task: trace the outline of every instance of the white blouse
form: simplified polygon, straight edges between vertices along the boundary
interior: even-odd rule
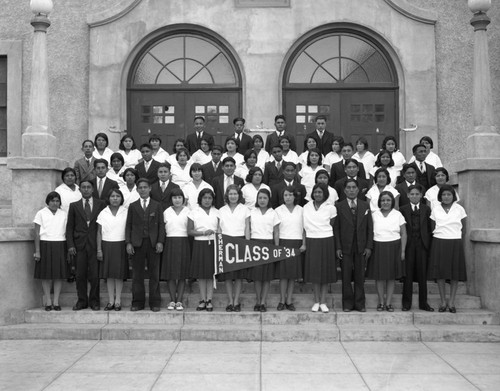
[[[257,156],[257,161],[256,165],[262,169],[263,170],[264,170],[266,162],[268,162],[270,157],[269,153],[262,148],[259,152]]]
[[[435,185],[426,191],[424,198],[428,200],[428,205],[430,206],[431,210],[435,207],[435,204],[439,204],[440,203],[437,198],[438,197],[439,189],[438,185]],[[461,201],[460,200],[458,193],[456,191],[457,201]]]
[[[248,174],[250,169],[248,167],[245,163],[238,165],[235,170],[234,174],[239,177],[246,181],[246,177]]]
[[[177,161],[174,162],[176,163],[172,163],[171,168],[171,177],[172,181],[178,185],[182,190],[186,184],[192,181],[192,179],[189,172],[191,164],[190,160],[183,169]]]
[[[394,162],[394,164],[393,168],[400,172],[403,166],[406,162],[406,160],[403,154],[398,150],[392,153],[392,158]],[[380,154],[375,155],[375,156],[376,161],[379,155]]]
[[[379,208],[373,212],[372,216],[373,220],[374,240],[380,242],[387,242],[396,240],[401,239],[400,231],[400,227],[406,223],[403,215],[398,211],[393,208],[385,218]]]
[[[352,158],[357,160],[357,161],[362,163],[364,167],[366,175],[366,179],[369,179],[369,174],[372,168],[374,167],[376,159],[374,155],[370,151],[366,151],[362,158],[361,158],[359,153],[357,151],[352,157]]]
[[[241,190],[245,201],[245,206],[249,208],[250,210],[254,209],[256,204],[257,196],[258,191],[262,189],[266,189],[269,191],[271,191],[269,186],[263,183],[260,184],[259,189],[256,189],[254,185],[251,183],[247,183],[247,184],[243,186]]]
[[[132,149],[134,150],[130,150],[128,154],[125,151],[121,150],[117,151],[123,156],[124,160],[124,167],[127,168],[135,168],[136,165],[139,164],[139,160],[142,159],[142,155],[140,151],[137,149]]]
[[[118,173],[118,174],[111,168],[106,174],[107,178],[108,178],[117,182],[119,186],[125,185],[125,181],[123,177],[124,176],[120,176],[125,170],[126,169],[124,165],[121,170]]]
[[[250,210],[246,206],[242,204],[238,204],[233,212],[228,205],[225,205],[219,209],[219,223],[222,234],[236,237],[240,237],[245,236],[245,223],[246,219],[250,216]]]
[[[282,157],[283,161],[290,162],[294,162],[292,163],[297,164],[300,162],[299,157],[295,151],[291,150],[289,150],[286,155],[283,152]],[[275,160],[273,156],[271,155],[268,160],[268,162],[272,162]]]
[[[396,186],[397,182],[397,178],[398,178],[400,174],[400,170],[399,170],[394,166],[386,168],[390,176],[391,180],[390,185],[394,187]],[[380,167],[376,166],[373,166],[369,173],[370,175],[374,177],[376,172]],[[375,182],[375,177],[374,180]]]
[[[78,185],[75,184],[75,190],[73,190],[63,183],[54,190],[60,195],[61,199],[61,209],[68,213],[70,204],[77,201],[81,200],[82,196]]]
[[[436,238],[443,239],[461,239],[462,235],[462,219],[468,216],[467,215],[463,207],[455,202],[452,205],[448,213],[447,214],[439,201],[432,210],[430,218],[435,221],[436,225],[432,235]]]
[[[277,208],[276,211],[280,221],[279,232],[279,239],[298,240],[302,240],[303,236],[303,208],[296,204],[292,212],[290,212],[286,205],[283,204]]]
[[[307,239],[308,238],[325,238],[334,236],[332,227],[330,221],[337,216],[337,212],[336,207],[325,202],[321,204],[317,211],[314,205],[314,202],[308,202],[303,208],[303,224]]]
[[[124,202],[123,207],[128,208],[130,204],[134,202],[140,198],[139,193],[138,195],[137,189],[135,185],[131,191],[128,189],[127,185],[124,185],[119,187],[119,188],[122,193],[124,197]]]
[[[169,207],[164,211],[163,215],[165,224],[166,236],[169,237],[187,237],[188,235],[187,228],[188,224],[189,208],[185,207],[177,214],[173,208],[174,207]]]
[[[194,223],[194,230],[199,231],[203,231],[212,230],[216,233],[218,226],[219,214],[218,210],[213,207],[210,209],[208,214],[200,207],[189,211],[188,216]],[[213,233],[212,235],[200,236],[195,236],[193,240],[200,241],[206,241],[215,239],[215,235]]]
[[[165,151],[161,146],[156,153],[157,154],[153,154],[152,157],[154,160],[160,163],[164,163],[168,160],[169,156],[169,153]]]
[[[97,219],[97,223],[102,226],[102,240],[109,242],[118,242],[125,241],[125,233],[127,216],[128,212],[127,208],[120,206],[115,217],[111,212],[109,206],[100,212]]]
[[[333,151],[328,153],[323,161],[323,165],[325,166],[329,166],[331,168],[332,165],[338,162],[343,160],[342,156],[337,153]]]
[[[211,153],[212,152],[208,151],[208,155],[200,149],[199,148],[191,157],[190,162],[193,163],[198,163],[202,165],[208,163],[213,160],[212,159]]]
[[[259,207],[252,210],[250,215],[251,233],[251,239],[269,240],[273,239],[274,227],[281,223],[278,216],[274,209],[270,208],[263,215]]]
[[[298,158],[298,162],[301,164],[302,168],[307,167],[307,159],[309,151],[310,150],[305,150]],[[322,163],[324,166],[325,162],[325,158],[322,154]]]
[[[234,156],[231,157],[235,160],[236,164],[236,166],[240,165],[240,164],[244,163],[244,156],[241,154],[237,152]],[[224,159],[224,158],[228,157],[228,155],[226,151],[221,157],[221,163]]]
[[[67,217],[67,212],[62,209],[58,209],[54,215],[47,206],[45,207],[37,212],[33,221],[36,225],[37,223],[40,227],[40,240],[47,241],[65,241],[66,239],[65,235],[66,231]]]
[[[370,200],[370,208],[372,212],[373,212],[378,209],[379,209],[378,204],[379,197],[381,192],[376,184],[374,184],[366,194],[366,198]],[[395,199],[396,198],[400,196],[400,195],[398,191],[393,187],[390,185],[386,185],[382,191],[388,191],[392,193]]]
[[[191,210],[199,206],[198,203],[198,196],[202,189],[209,189],[213,191],[213,187],[206,182],[202,180],[198,188],[197,188],[193,182],[187,183],[182,189],[185,196],[186,200],[188,206]]]
[[[299,175],[301,178],[301,184],[305,186],[307,195],[308,194],[310,194],[315,184],[315,180],[316,172],[320,170],[324,170],[324,167],[319,165],[314,169],[311,168],[311,166],[303,165],[301,171],[300,169]]]
[[[114,153],[110,148],[106,147],[102,155],[98,152],[96,148],[94,148],[93,155],[96,159],[104,159],[108,161],[108,165],[110,165],[111,162],[110,161],[111,155]]]
[[[425,159],[424,162],[429,164],[433,166],[436,168],[443,167],[442,161],[441,160],[437,154],[436,154],[431,150]],[[416,160],[415,157],[416,156],[412,156],[409,162],[410,163],[414,162]]]

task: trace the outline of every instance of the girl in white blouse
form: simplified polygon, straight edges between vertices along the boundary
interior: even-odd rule
[[[325,184],[328,188],[329,193],[329,197],[326,202],[330,204],[335,206],[335,203],[340,199],[336,190],[330,186],[329,187],[330,176],[326,170],[325,169],[321,169],[316,172],[315,178],[315,182],[316,184],[321,183]],[[312,194],[307,194],[305,198],[308,201],[312,200],[311,195]]]
[[[378,154],[375,162],[369,173],[374,180],[375,176],[375,172],[379,169],[382,168],[386,169],[389,174],[391,179],[389,183],[390,183],[392,187],[396,187],[397,179],[400,175],[401,169],[395,168],[395,163],[390,152],[385,149]]]
[[[201,191],[206,188],[213,190],[213,187],[202,179],[203,175],[201,165],[198,163],[194,163],[190,166],[189,171],[192,181],[188,183],[184,186],[182,190],[187,200],[187,204],[191,210],[198,207],[198,196]]]
[[[242,193],[246,206],[251,210],[256,207],[257,195],[258,191],[262,189],[266,189],[270,192],[271,191],[268,185],[262,183],[263,177],[263,173],[260,167],[253,167],[249,172],[245,179],[247,183],[242,189]]]
[[[428,201],[427,204],[431,207],[431,211],[434,207],[436,203],[437,205],[439,202],[437,198],[439,191],[442,187],[444,185],[449,181],[449,173],[444,167],[440,167],[435,170],[435,175],[436,185],[432,186],[425,194],[424,198]],[[456,193],[457,202],[460,201],[459,195]]]
[[[236,169],[234,174],[239,177],[244,179],[245,178],[246,178],[248,174],[250,169],[257,166],[258,156],[257,158],[257,153],[254,149],[250,149],[245,152],[244,157],[244,163],[237,165]],[[263,169],[262,166],[261,169]]]
[[[169,156],[169,153],[161,147],[162,141],[159,135],[154,134],[150,136],[149,141],[148,141],[152,148],[152,158],[160,163],[164,163],[168,160]]]
[[[227,157],[232,157],[235,161],[237,166],[243,163],[244,161],[243,155],[238,152],[237,151],[238,146],[236,140],[232,137],[228,137],[230,138],[226,139],[225,146],[226,152],[222,155],[221,159],[222,161]]]
[[[128,135],[124,135],[120,140],[119,149],[119,153],[123,156],[124,160],[124,165],[125,169],[128,168],[134,168],[138,164],[140,159],[142,159],[142,155],[138,149],[132,136]]]
[[[297,164],[299,163],[299,157],[296,152],[290,149],[290,139],[287,135],[283,135],[280,139],[280,145],[282,146],[283,150],[282,157],[283,161],[290,162]],[[273,156],[270,156],[269,160],[267,161],[271,162],[275,160]]]
[[[123,178],[123,173],[125,169],[124,164],[124,159],[121,153],[116,152],[112,154],[110,158],[111,162],[111,167],[106,174],[106,177],[112,180],[116,181],[119,186],[123,186],[125,184],[125,180]]]
[[[104,159],[108,161],[108,165],[111,163],[110,158],[113,153],[113,151],[108,147],[109,143],[109,141],[108,136],[104,133],[98,133],[95,137],[94,143],[95,147],[93,154],[93,156],[97,159]]]
[[[191,162],[189,161],[190,157],[188,150],[185,148],[181,148],[176,155],[176,160],[171,166],[171,174],[172,182],[176,183],[182,189],[187,183],[191,182],[190,169]]]
[[[67,219],[67,213],[60,208],[61,204],[60,194],[53,191],[48,194],[45,201],[47,207],[38,211],[34,219],[35,229],[35,238],[34,242],[35,246],[34,259],[36,261],[34,279],[42,279],[42,286],[44,294],[44,300],[45,310],[49,311],[53,310],[60,311],[59,298],[62,285],[62,280],[68,278],[68,265],[66,259],[66,239],[65,235]],[[51,301],[51,286],[53,282],[54,288],[54,296]]]
[[[323,164],[325,168],[329,173],[333,164],[343,160],[343,158],[341,154],[341,150],[344,144],[344,140],[342,136],[337,136],[333,138],[332,147],[332,151],[328,153],[325,157],[323,161]]]
[[[191,157],[191,163],[198,163],[201,165],[208,163],[212,161],[211,150],[211,145],[209,144],[209,140],[204,137],[206,136],[202,136],[202,138],[200,141],[200,149],[193,153]]]
[[[79,201],[82,197],[79,187],[76,183],[76,173],[74,169],[70,167],[66,167],[63,171],[61,176],[63,181],[63,183],[54,190],[59,194],[59,198],[61,203],[61,209],[67,213],[69,209],[69,205],[73,202]]]
[[[379,208],[378,203],[380,194],[385,191],[391,192],[395,200],[394,208],[399,211],[399,199],[400,195],[398,191],[393,187],[389,184],[391,180],[390,174],[387,170],[383,168],[379,168],[375,173],[374,178],[375,182],[374,184],[367,193],[366,196],[370,203],[370,208],[372,212],[373,212]]]
[[[367,139],[364,137],[360,137],[356,142],[355,146],[357,151],[351,158],[355,159],[363,164],[366,175],[366,179],[370,179],[369,174],[371,170],[375,164],[376,157],[368,150],[369,148]]]
[[[268,152],[264,149],[264,142],[262,136],[258,135],[254,135],[253,138],[253,144],[254,148],[253,148],[257,154],[257,166],[264,170],[265,164],[269,160],[270,156]]]
[[[319,149],[314,148],[309,151],[307,158],[307,164],[300,169],[299,175],[301,178],[301,184],[305,186],[307,194],[311,194],[313,186],[315,185],[316,172],[323,169],[322,160],[322,155]]]
[[[465,220],[467,215],[463,207],[456,202],[457,198],[456,193],[452,186],[448,185],[443,185],[439,190],[437,198],[439,202],[436,203],[431,213],[431,225],[433,232],[428,273],[429,279],[436,279],[438,284],[439,292],[441,300],[441,304],[438,311],[444,313],[447,309],[452,313],[456,313],[455,301],[458,285],[458,281],[467,281],[466,268],[464,251],[462,238],[465,231]],[[448,303],[446,300],[445,281],[450,280],[450,295]]]
[[[126,183],[119,188],[123,195],[124,199],[123,206],[128,209],[129,205],[134,202],[140,198],[136,188],[136,182],[139,178],[137,172],[134,168],[126,168],[123,174],[123,177]]]
[[[403,166],[407,162],[404,156],[398,149],[397,139],[393,136],[388,136],[384,138],[382,144],[381,151],[385,150],[389,151],[394,162],[394,169],[399,172],[400,172]],[[378,153],[375,157],[377,159],[379,155]]]

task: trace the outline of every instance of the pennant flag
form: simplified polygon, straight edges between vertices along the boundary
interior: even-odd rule
[[[289,258],[299,254],[300,250],[296,248],[292,248],[281,246],[277,246],[252,240],[231,237],[220,233],[216,235],[215,250],[216,274],[234,271],[275,262]]]

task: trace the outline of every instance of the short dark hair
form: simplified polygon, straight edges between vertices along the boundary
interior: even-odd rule
[[[426,150],[426,146],[420,143],[415,145],[412,148],[412,153],[415,154],[418,148],[421,147],[425,148]]]
[[[263,176],[263,172],[261,168],[257,166],[250,168],[248,175],[247,173],[246,179],[245,177],[246,182],[251,183],[254,175],[256,172],[260,172]]]
[[[356,141],[356,145],[360,143],[364,145],[364,150],[368,150],[369,148],[368,142],[366,138],[362,136],[363,137],[359,137]]]
[[[316,183],[313,187],[311,193],[311,199],[314,201],[313,195],[315,190],[319,188],[323,193],[323,202],[327,201],[329,197],[330,196],[328,187],[326,184],[320,183]]]
[[[238,200],[238,204],[239,203],[243,204],[245,202],[240,186],[239,186],[235,184],[230,184],[232,185],[227,186],[226,190],[224,194],[224,202],[225,204],[229,204],[228,194],[230,190],[235,190],[237,191],[239,196]]]
[[[258,156],[256,151],[252,149],[248,149],[244,154],[244,161],[246,164],[249,158],[250,158],[252,154],[255,155],[255,158],[258,159]]]
[[[185,196],[183,192],[180,188],[174,188],[171,192],[169,196],[169,201],[172,202],[173,197],[176,196],[182,196],[183,200],[183,204],[185,201]]]
[[[284,161],[284,163],[282,165],[283,170],[285,170],[288,166],[292,166],[295,170],[297,169],[297,165],[294,162],[290,161]]]
[[[386,154],[388,154],[390,158],[390,161],[388,167],[391,167],[395,165],[392,155],[389,151],[385,150],[381,150],[377,156],[374,166],[379,167],[380,167],[382,166],[381,161],[381,157]]]
[[[198,163],[194,163],[190,166],[189,171],[190,177],[192,177],[193,170],[194,171],[202,171],[202,165]]]
[[[157,134],[153,134],[149,137],[148,142],[149,143],[151,143],[151,141],[156,140],[158,140],[160,143],[161,146],[162,142],[161,137]]]
[[[262,143],[263,145],[264,143],[262,136],[257,134],[258,135],[254,135],[252,139],[252,140],[254,143],[256,139],[260,140]]]
[[[285,135],[287,134],[283,135],[280,137],[279,138],[279,139],[280,144],[282,140],[286,140],[290,143],[291,142],[291,138],[287,135]]]
[[[122,163],[122,167],[125,163],[123,155],[117,152],[116,152],[112,154],[110,158],[110,160],[111,164],[113,160],[118,159]]]
[[[151,150],[152,150],[152,146],[148,143],[145,143],[141,144],[141,145],[139,149],[139,151],[142,151],[143,148],[147,148]]]
[[[52,201],[54,198],[58,198],[61,203],[61,197],[59,193],[55,191],[52,191],[48,193],[45,200],[45,204],[48,205],[50,201]]]
[[[131,135],[126,134],[121,138],[119,146],[119,149],[124,151],[125,149],[124,145],[123,144],[126,139],[128,139],[132,140],[132,144],[133,143],[131,148],[132,150],[137,149],[137,146],[134,139]]]
[[[145,178],[139,178],[136,182],[136,186],[138,186],[142,183],[146,183],[149,187],[151,187],[151,183],[150,183],[149,179]]]
[[[345,143],[345,142],[343,137],[341,136],[335,136],[332,141],[332,146],[333,144],[333,142],[337,141],[339,144],[341,150]]]
[[[120,195],[121,197],[121,201],[120,205],[123,205],[124,203],[124,197],[122,192],[117,188],[111,188],[106,196],[106,200],[105,198],[107,204],[110,205],[110,198],[113,192],[114,192]]]
[[[453,197],[453,202],[457,201],[457,197],[455,189],[450,185],[446,184],[439,189],[439,191],[437,197],[438,201],[441,202],[442,200],[442,195],[444,191],[449,191],[452,193]]]
[[[224,166],[227,162],[232,162],[235,166],[236,164],[236,162],[234,158],[229,156],[225,157],[222,161],[222,165]]]
[[[309,137],[308,135],[305,139],[305,147],[307,147],[307,144],[309,140],[313,140],[315,143],[317,147],[318,143],[315,137],[311,135]]]
[[[281,196],[283,200],[285,191],[289,191],[288,192],[293,194],[294,198],[294,205],[298,205],[300,202],[301,195],[299,191],[295,188],[292,186],[286,186],[281,192]]]
[[[391,198],[391,208],[394,208],[395,204],[395,198],[393,194],[389,191],[382,191],[379,196],[379,198],[377,202],[377,205],[380,209],[381,205],[381,200],[382,196],[387,195]]]
[[[387,178],[387,182],[386,185],[390,185],[391,181],[391,178],[389,173],[387,169],[383,168],[380,168],[376,170],[374,176],[374,181],[375,185],[377,182],[377,178],[380,173],[384,173],[385,174]]]
[[[162,167],[164,167],[170,170],[168,171],[171,171],[171,166],[170,162],[166,161],[162,163],[161,162],[158,166],[158,169]]]
[[[230,141],[234,142],[234,143],[236,146],[236,151],[238,151],[238,143],[234,137],[230,136],[231,137],[227,137],[224,144],[225,149],[227,150],[227,143]]]
[[[75,172],[74,168],[70,167],[66,167],[61,173],[61,178],[64,183],[64,179],[65,175],[69,172],[72,172],[75,176],[76,178],[76,170]]]
[[[214,145],[212,148],[212,153],[215,150],[217,150],[222,153],[221,154],[223,153],[223,147],[219,145]]]
[[[205,118],[202,116],[195,116],[193,122],[194,122],[199,119],[200,119],[204,122],[205,122]]]
[[[450,181],[449,180],[449,175],[448,170],[443,167],[438,167],[440,168],[436,168],[434,174],[434,179],[438,173],[441,172],[446,175],[446,182]]]
[[[325,169],[321,169],[317,171],[315,175],[315,183],[317,183],[317,178],[318,180],[319,175],[325,175],[328,177],[328,181],[330,178],[330,176],[327,170]]]
[[[414,163],[404,163],[402,167],[401,174],[402,175],[404,175],[408,169],[413,168],[416,172],[417,170],[417,165]]]
[[[398,143],[395,137],[393,136],[386,136],[383,140],[381,148],[383,150],[387,150],[386,145],[388,141],[393,141],[395,144],[395,150],[399,149],[398,148]]]
[[[184,148],[180,148],[176,153],[176,160],[178,161],[179,156],[181,153],[185,153],[187,157],[188,161],[190,158],[190,154],[187,148],[183,147]]]
[[[423,136],[419,141],[419,143],[423,144],[422,143],[423,141],[427,141],[430,145],[430,149],[433,149],[433,141],[431,137],[427,136]]]
[[[237,124],[235,123],[239,121],[244,123],[243,124],[247,123],[246,122],[246,120],[242,117],[237,117],[233,119],[233,124]]]
[[[281,144],[275,144],[277,145],[273,145],[271,149],[271,154],[272,152],[275,148],[281,149],[279,150],[283,151],[283,146],[282,148]]]
[[[123,173],[123,176],[124,180],[127,173],[130,172],[135,176],[135,180],[136,182],[139,178],[139,175],[137,171],[134,168],[130,167],[126,169],[125,169]]]
[[[351,163],[355,163],[358,167],[359,170],[360,164],[357,160],[353,158],[348,158],[350,159],[345,159],[344,166],[345,167]]]
[[[344,189],[346,188],[349,183],[353,183],[355,184],[357,188],[359,188],[359,184],[357,180],[353,178],[348,178],[344,183]]]
[[[354,151],[355,149],[352,143],[350,142],[346,142],[348,143],[343,143],[345,144],[341,147],[343,148],[347,146],[348,147],[349,147]]]
[[[260,188],[256,196],[256,200],[255,207],[258,208],[259,208],[258,201],[259,194],[264,194],[268,197],[268,201],[267,208],[270,208],[271,198],[271,194],[269,190],[264,188]]]
[[[93,145],[91,146],[94,146],[94,142],[92,140],[88,139],[87,139],[83,141],[82,144],[82,149],[83,147],[85,144],[85,143],[89,142]]]
[[[96,144],[96,142],[99,137],[103,138],[106,142],[106,147],[108,147],[109,143],[109,141],[108,136],[104,133],[101,132],[96,134],[94,140],[94,144]]]
[[[85,179],[81,181],[80,184],[80,189],[84,182],[85,183],[89,183],[93,189],[94,187],[94,185],[91,180],[87,179]]]
[[[200,146],[201,144],[201,142],[204,141],[208,144],[209,148],[209,150],[211,150],[213,145],[213,138],[212,138],[208,135],[205,133],[203,133],[203,134],[200,141]]]
[[[275,116],[274,121],[275,122],[279,119],[283,119],[286,123],[286,119],[284,115],[283,114],[279,114]]]
[[[177,151],[176,147],[177,143],[181,142],[182,143],[184,147],[186,147],[186,143],[185,139],[181,138],[177,138],[173,144],[173,149],[172,149],[174,154],[178,153],[177,152]]]
[[[105,164],[106,167],[108,167],[108,161],[105,159],[99,158],[101,159],[96,159],[93,164],[95,169],[97,165],[97,164],[101,163]]]
[[[324,120],[326,123],[327,119],[325,115],[318,115],[317,117],[316,115],[315,122],[317,122],[319,120]]]
[[[202,199],[204,195],[209,194],[210,194],[213,200],[212,201],[212,206],[214,205],[215,197],[214,191],[209,188],[205,188],[201,190],[198,196],[197,203],[201,206]]]
[[[424,188],[421,184],[417,183],[408,187],[408,193],[415,189],[419,191],[422,194],[424,194]]]
[[[313,148],[309,150],[307,157],[307,165],[310,166],[311,164],[310,157],[311,153],[316,153],[319,155],[318,166],[321,166],[322,164],[322,159],[323,159],[321,151],[320,152],[319,148]]]

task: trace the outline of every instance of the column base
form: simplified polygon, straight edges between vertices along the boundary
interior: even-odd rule
[[[38,129],[41,131],[37,132],[33,127],[28,127],[26,132],[22,136],[22,157],[29,157],[33,156],[38,157],[52,157],[56,155],[57,138],[51,134],[44,132],[43,129]]]
[[[500,159],[500,134],[495,132],[495,127],[485,127],[481,133],[475,133],[467,138],[467,159],[476,158],[484,159],[487,158],[495,158]]]

